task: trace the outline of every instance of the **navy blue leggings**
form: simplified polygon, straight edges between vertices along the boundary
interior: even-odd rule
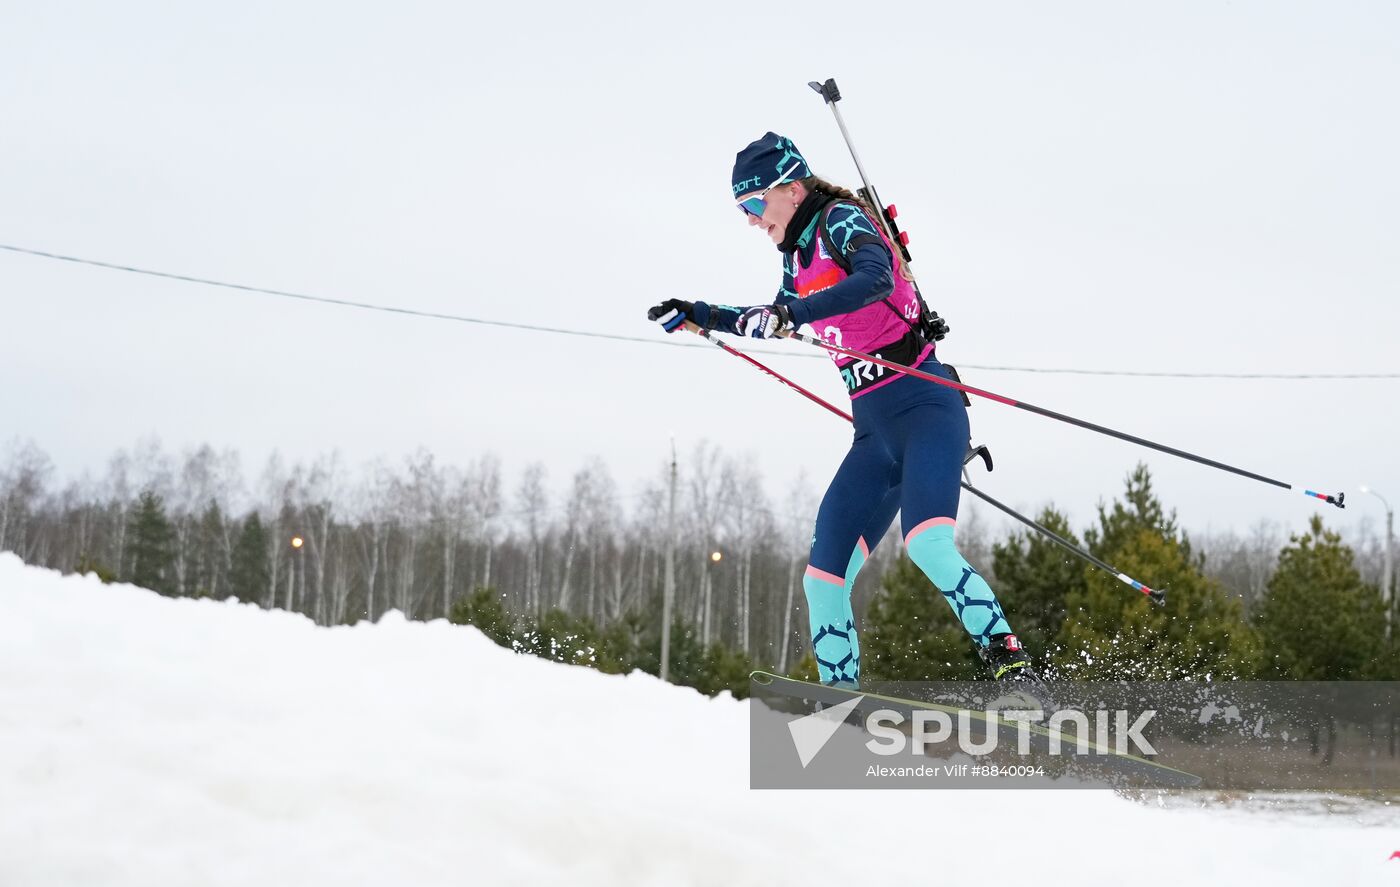
[[[814,649],[823,683],[859,685],[859,646],[849,597],[855,576],[898,512],[910,556],[946,598],[975,642],[984,647],[993,635],[1011,631],[986,581],[957,553],[953,538],[960,493],[961,472],[969,441],[968,417],[959,392],[924,380],[903,376],[852,401],[855,438],[820,505],[804,587],[809,607]],[[918,369],[951,379],[941,363],[931,356]]]

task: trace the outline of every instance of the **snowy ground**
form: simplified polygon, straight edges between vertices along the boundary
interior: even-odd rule
[[[964,884],[983,876],[1013,883],[1225,884],[1400,884],[1400,817],[1158,809],[1101,792],[756,792],[748,790],[747,707],[727,697],[712,700],[641,674],[614,676],[510,654],[469,628],[386,617],[378,624],[324,630],[295,615],[232,603],[164,599],[150,592],[26,567],[10,554],[0,554],[0,885],[350,885],[363,884],[734,885],[903,883]]]

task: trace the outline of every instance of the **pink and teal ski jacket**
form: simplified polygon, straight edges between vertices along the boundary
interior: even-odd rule
[[[796,324],[810,324],[818,336],[835,345],[870,353],[906,365],[918,365],[931,354],[934,346],[917,333],[921,305],[915,289],[895,269],[892,248],[882,229],[860,205],[836,198],[817,213],[797,241],[797,249],[784,255],[783,283],[773,302],[787,306]],[[899,375],[874,363],[832,354],[852,399],[890,382]],[[734,333],[734,323],[745,308],[696,303],[696,321],[706,327]],[[831,253],[840,253],[849,271]],[[827,237],[818,228],[824,225]]]

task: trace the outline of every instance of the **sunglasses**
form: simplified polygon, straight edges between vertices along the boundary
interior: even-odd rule
[[[747,198],[736,202],[740,209],[747,214],[761,218],[766,209],[765,197],[773,189],[787,182],[789,176],[799,168],[801,162],[799,161],[782,174],[780,178],[766,188],[757,196]]]

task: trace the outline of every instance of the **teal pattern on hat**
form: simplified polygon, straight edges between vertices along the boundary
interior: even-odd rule
[[[792,140],[770,131],[747,146],[737,154],[732,174],[732,191],[735,198],[747,193],[764,190],[778,181],[788,169],[793,169],[784,181],[791,181],[812,175],[807,163]]]

